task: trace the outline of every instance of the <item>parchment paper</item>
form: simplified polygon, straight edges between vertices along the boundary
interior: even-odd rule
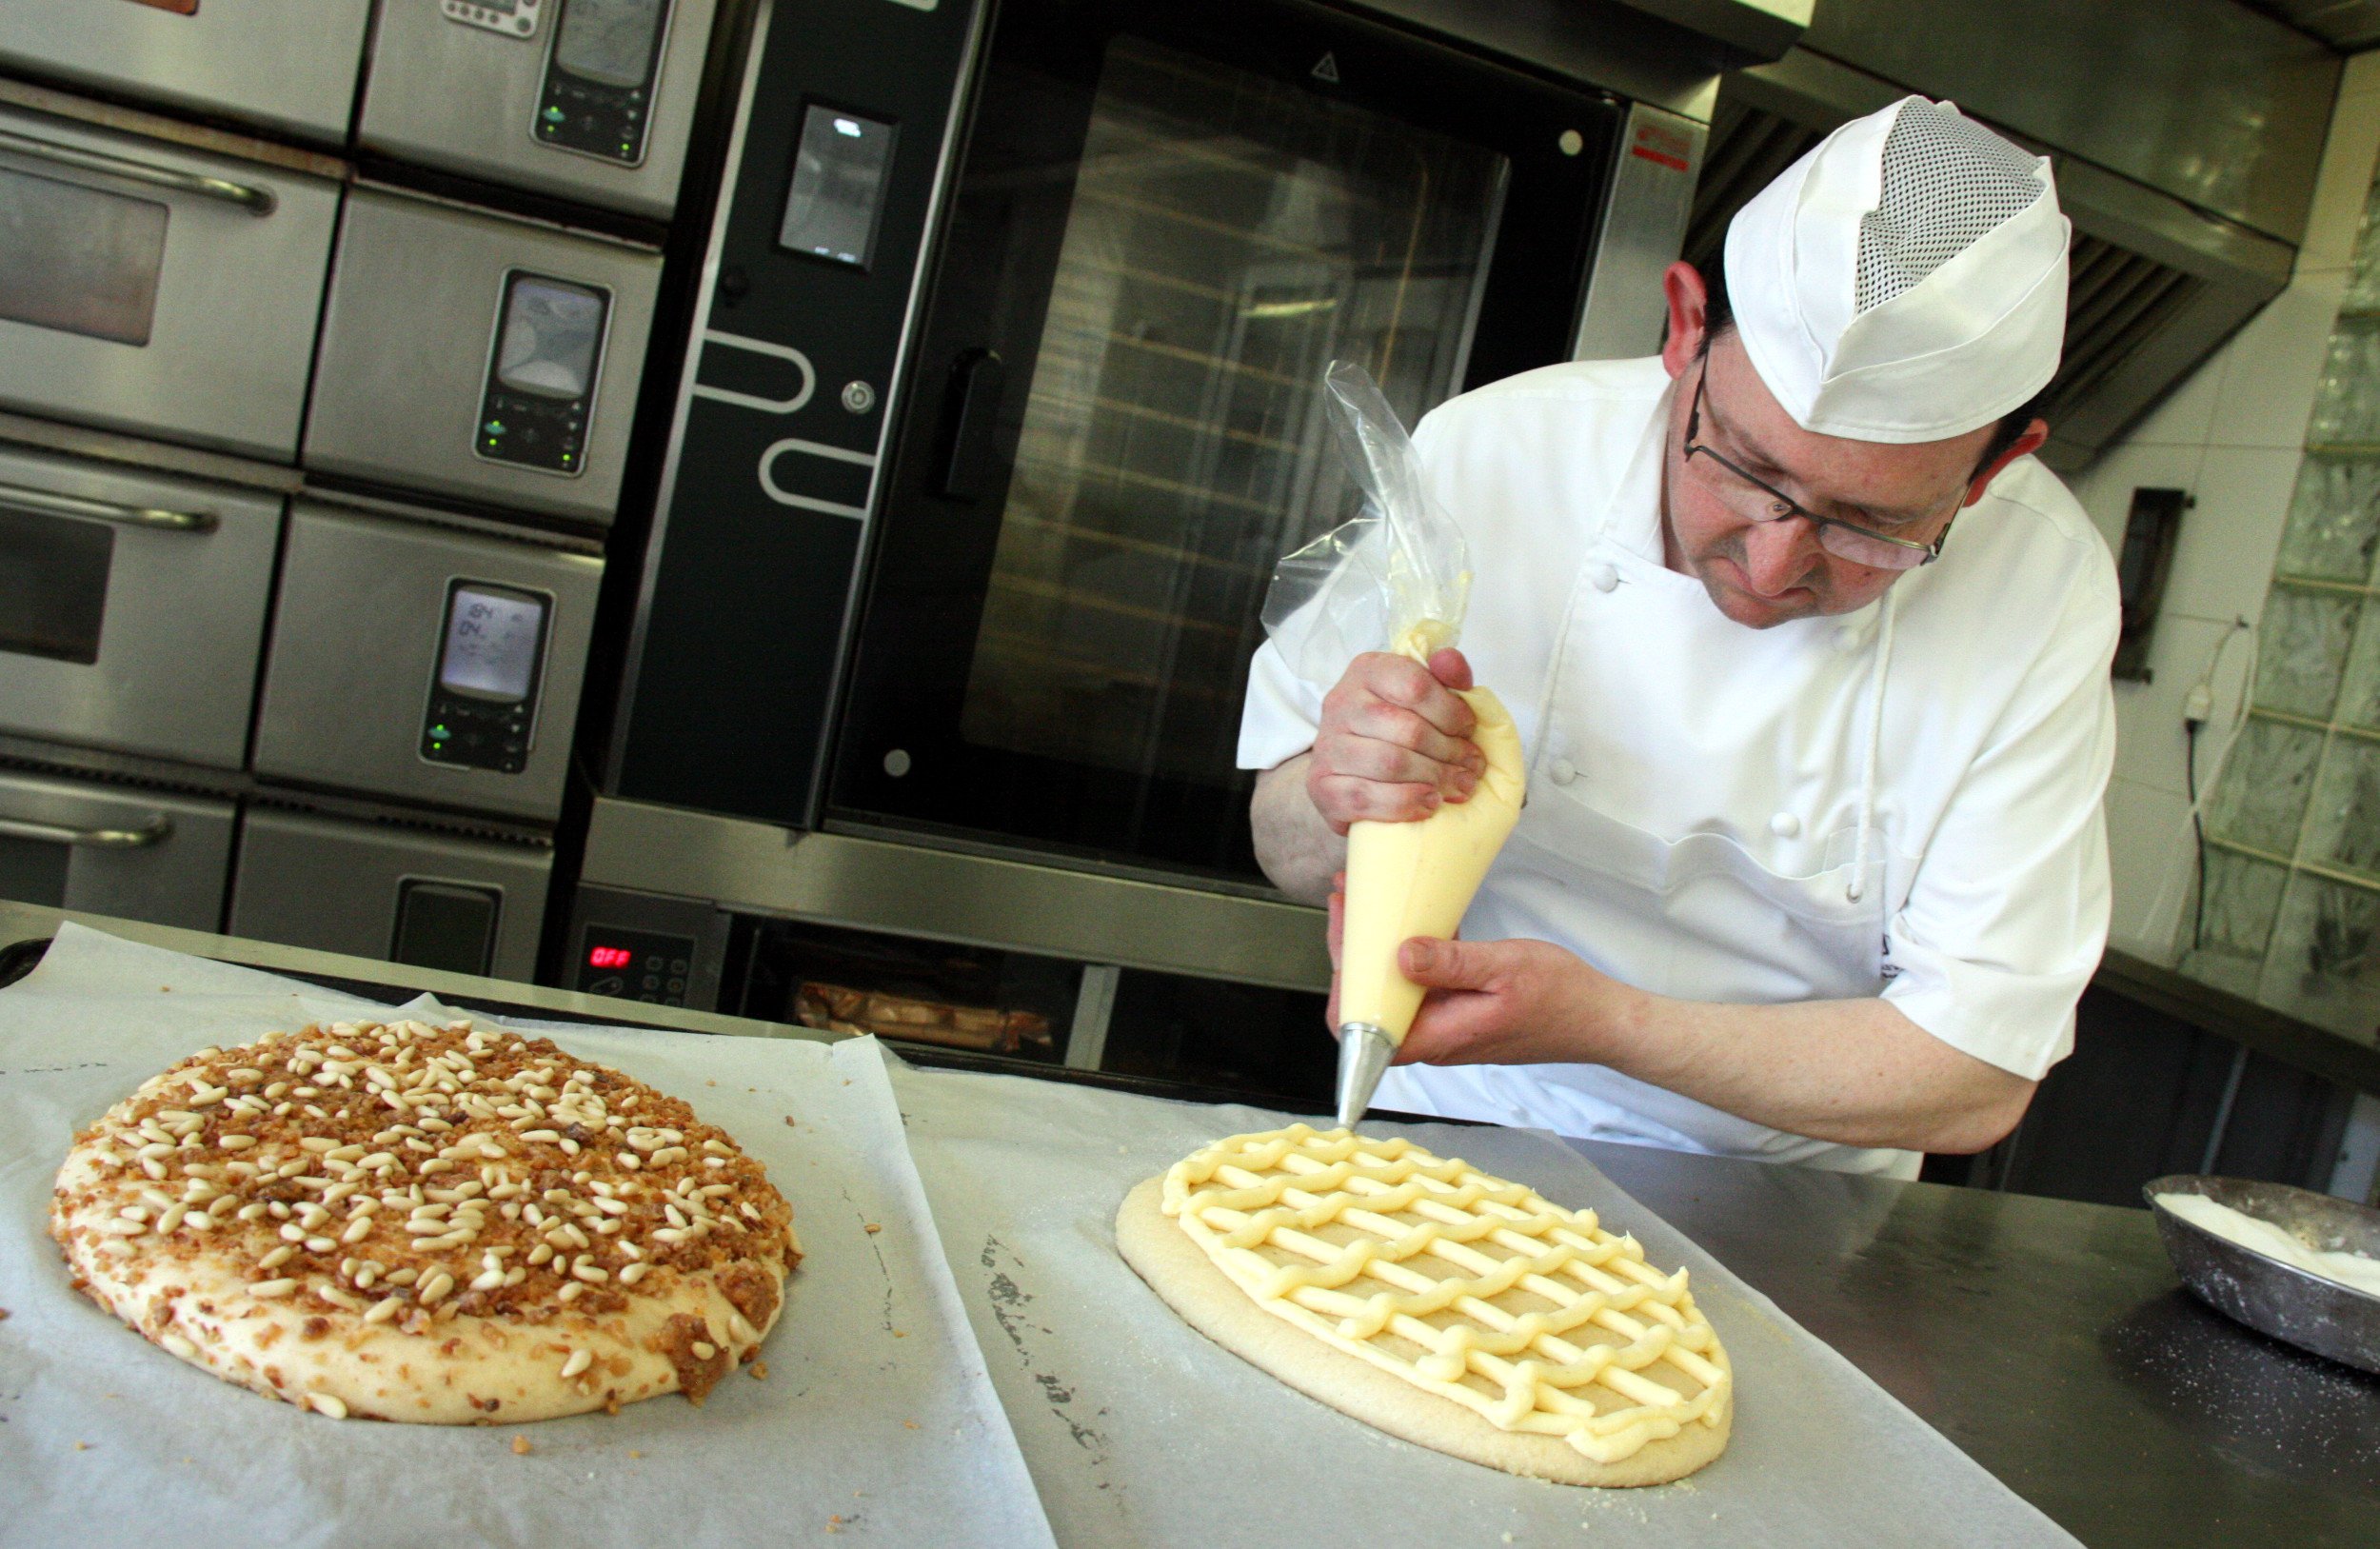
[[[567,1049],[684,1098],[758,1157],[790,1201],[806,1256],[789,1286],[785,1313],[762,1352],[769,1376],[730,1375],[699,1410],[670,1395],[602,1414],[523,1426],[459,1428],[328,1420],[234,1387],[167,1356],[73,1291],[45,1222],[52,1180],[72,1133],[164,1065],[205,1045],[374,1007],[289,981],[141,945],[67,924],[40,968],[0,996],[0,1541],[49,1546],[372,1544],[680,1545],[808,1542],[1012,1546],[1050,1544],[1050,1532],[942,1258],[874,1040],[837,1043],[578,1028],[546,1034]]]
[[[1083,1546],[1490,1545],[1827,1546],[2073,1545],[2073,1539],[1835,1353],[1549,1135],[1453,1125],[1380,1126],[1532,1186],[1564,1205],[1597,1207],[1612,1229],[1634,1232],[1657,1266],[1687,1265],[1696,1295],[1730,1352],[1739,1390],[1729,1449],[1703,1471],[1667,1487],[1606,1492],[1520,1479],[1389,1437],[1315,1401],[1216,1346],[1180,1321],[1116,1254],[1111,1221],[1125,1191],[1213,1139],[1291,1122],[1259,1109],[1180,1103],[1025,1079],[895,1067],[893,1077],[916,1160],[991,1369],[1061,1543]]]

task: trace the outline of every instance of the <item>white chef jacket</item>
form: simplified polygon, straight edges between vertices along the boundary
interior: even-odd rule
[[[1645,990],[1692,1000],[1765,1003],[1880,994],[1932,1037],[2034,1080],[2072,1049],[2074,1004],[2102,953],[2111,908],[2101,800],[2113,757],[2114,719],[2108,667],[2120,618],[2112,557],[2075,501],[2036,460],[2018,459],[1956,520],[1942,556],[1859,611],[1752,629],[1724,619],[1696,578],[1664,567],[1659,496],[1672,380],[1656,359],[1563,364],[1458,396],[1425,418],[1414,437],[1434,490],[1465,531],[1475,579],[1461,642],[1476,673],[1515,712],[1529,767],[1529,804],[1461,925],[1465,939],[1541,938]],[[1593,1064],[1394,1066],[1376,1099],[1381,1106],[1551,1129],[1575,1136],[1914,1177],[1915,1153],[1847,1147],[1777,1131]],[[1328,683],[1301,679],[1271,641],[1254,656],[1239,749],[1240,767],[1270,768],[1311,747]]]

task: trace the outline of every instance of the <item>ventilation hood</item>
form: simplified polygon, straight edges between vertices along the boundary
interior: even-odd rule
[[[2074,226],[2065,357],[2047,397],[2053,438],[2041,457],[2061,473],[2084,467],[2289,283],[2341,67],[2318,43],[2224,0],[1823,0],[1809,33],[1779,60],[1730,73],[1720,87],[1682,256],[1702,268],[1717,265],[1728,222],[1743,204],[1833,128],[1915,91],[1956,100],[1973,116],[2053,161],[2062,207]],[[2156,38],[2220,36],[2231,50],[2166,50]]]

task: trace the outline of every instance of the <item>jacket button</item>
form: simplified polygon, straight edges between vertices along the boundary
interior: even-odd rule
[[[1616,567],[1608,564],[1599,563],[1591,567],[1588,572],[1589,583],[1598,591],[1607,593],[1615,589],[1618,584],[1619,578]]]
[[[1770,819],[1769,825],[1772,833],[1780,838],[1791,839],[1796,837],[1801,829],[1800,820],[1794,814],[1789,812],[1778,812]]]
[[[1547,771],[1549,778],[1557,784],[1568,784],[1576,779],[1577,772],[1576,765],[1568,759],[1557,758],[1549,764]]]

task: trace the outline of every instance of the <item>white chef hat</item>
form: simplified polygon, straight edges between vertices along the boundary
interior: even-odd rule
[[[1835,130],[1737,212],[1726,236],[1724,265],[1731,305],[1743,344],[1763,383],[1805,429],[1884,444],[1949,439],[1989,425],[2023,405],[2052,380],[2059,362],[2065,324],[2070,225],[2059,209],[2049,164],[1965,118],[1954,106],[1914,95]]]

